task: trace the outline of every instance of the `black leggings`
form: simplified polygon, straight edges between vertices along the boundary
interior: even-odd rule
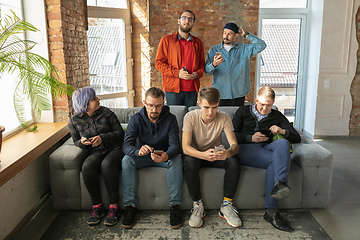
[[[84,182],[89,193],[91,197],[92,204],[95,205],[102,203],[101,197],[99,177],[100,171],[102,173],[108,194],[109,198],[110,204],[117,204],[119,200],[119,172],[121,168],[121,162],[124,155],[122,149],[115,149],[108,153],[103,155],[99,155],[91,154],[86,158],[82,166],[82,171]]]
[[[197,201],[201,199],[200,183],[199,172],[200,168],[204,167],[225,168],[224,184],[223,189],[224,193],[224,197],[233,199],[235,195],[240,177],[241,163],[240,157],[237,154],[231,157],[230,157],[223,161],[220,160],[212,162],[200,159],[186,155],[184,155],[184,170],[185,178],[188,187],[189,193],[193,201]]]

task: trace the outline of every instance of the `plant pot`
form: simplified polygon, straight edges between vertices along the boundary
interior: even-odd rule
[[[6,129],[2,126],[0,126],[0,152],[1,154],[2,140],[2,134],[5,130]]]

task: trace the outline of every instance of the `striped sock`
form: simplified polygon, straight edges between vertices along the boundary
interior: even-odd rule
[[[225,197],[224,198],[223,203],[223,207],[225,207],[231,204],[233,199]]]

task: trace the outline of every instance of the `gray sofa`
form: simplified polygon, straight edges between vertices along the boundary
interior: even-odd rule
[[[314,142],[300,131],[302,142],[293,145],[292,163],[288,183],[292,191],[291,197],[279,201],[279,207],[288,209],[301,208],[325,208],[329,205],[333,163],[332,153]],[[79,209],[92,209],[91,201],[82,179],[81,166],[87,155],[86,151],[74,146],[71,138],[50,155],[49,160],[50,177],[54,208],[58,210]],[[168,209],[168,190],[166,180],[167,168],[147,168],[139,170],[138,209]],[[234,199],[234,205],[240,209],[262,209],[265,205],[265,170],[242,166],[240,179],[236,195]],[[219,209],[222,199],[224,169],[203,168],[200,172],[202,195],[204,204],[206,209]],[[139,107],[127,109],[112,109],[118,117],[123,126],[126,126],[131,116],[140,110]],[[170,110],[177,118],[180,130],[183,125],[183,118],[189,109],[183,106],[171,106]],[[182,209],[190,209],[193,205],[184,180],[183,186]],[[100,176],[102,195],[105,206],[109,204],[105,187],[101,174]],[[219,107],[219,110],[228,113],[232,119],[237,107]],[[122,207],[122,186],[120,177],[119,191],[121,197],[120,204]],[[222,139],[224,146],[228,145],[224,133]]]

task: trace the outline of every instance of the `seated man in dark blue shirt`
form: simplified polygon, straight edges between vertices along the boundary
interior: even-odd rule
[[[265,202],[267,210],[263,218],[269,222],[276,228],[285,231],[293,231],[293,229],[282,217],[278,212],[278,199],[286,198],[290,196],[291,192],[287,184],[291,161],[290,154],[290,143],[297,143],[301,141],[300,135],[298,133],[284,115],[279,111],[272,109],[275,99],[275,92],[269,87],[261,87],[255,100],[256,104],[252,105],[243,106],[238,109],[234,116],[233,121],[235,132],[239,146],[239,155],[241,159],[241,163],[246,166],[266,169],[265,186]],[[272,141],[275,134],[280,135],[280,139]]]
[[[172,228],[178,228],[182,225],[182,221],[179,209],[182,193],[183,173],[182,160],[179,154],[180,149],[179,134],[179,127],[175,115],[171,114],[169,106],[164,106],[164,92],[158,88],[152,87],[146,91],[145,95],[144,106],[140,111],[132,116],[128,124],[125,134],[125,138],[123,146],[123,150],[125,154],[122,164],[123,200],[125,210],[122,225],[125,229],[133,227],[137,208],[137,187],[138,183],[137,172],[137,168],[156,167],[168,168],[167,181],[169,192],[170,218],[170,224]]]

